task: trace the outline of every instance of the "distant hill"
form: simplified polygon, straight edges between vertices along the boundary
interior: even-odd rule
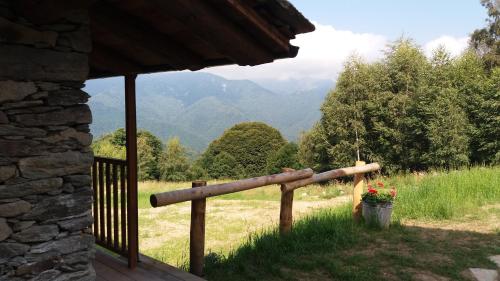
[[[320,117],[319,108],[333,83],[328,80],[311,80],[301,84],[297,79],[289,82],[268,80],[257,83],[247,80],[228,80],[216,75],[200,72],[175,72],[140,76],[137,80],[137,109],[138,127],[149,130],[163,139],[167,139],[172,136],[179,136],[182,143],[200,152],[227,128],[237,123],[245,121],[261,121],[279,129],[288,140],[296,140],[301,131],[309,129]],[[105,79],[88,81],[85,89],[91,96],[89,104],[93,113],[92,133],[97,137],[124,126],[124,94],[122,78]]]

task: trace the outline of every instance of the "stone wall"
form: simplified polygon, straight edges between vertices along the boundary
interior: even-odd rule
[[[87,11],[72,10],[48,22],[35,22],[14,6],[16,1],[0,0],[0,280],[95,280],[95,274],[90,261],[93,254],[94,240],[88,228],[92,222],[91,208],[90,169],[93,159],[90,147],[92,137],[89,131],[91,113],[86,103],[89,96],[81,90],[88,73],[88,54],[91,48]]]

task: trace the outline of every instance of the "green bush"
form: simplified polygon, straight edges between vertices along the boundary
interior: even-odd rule
[[[284,168],[301,169],[302,167],[298,160],[298,145],[292,142],[284,145],[277,151],[269,156],[267,160],[267,164],[266,169],[268,174],[272,174],[281,173],[283,167]]]
[[[257,122],[247,122],[238,124],[225,131],[222,136],[211,143],[199,161],[200,165],[213,177],[220,174],[225,174],[219,169],[224,165],[231,162],[233,157],[235,161],[233,169],[241,167],[241,176],[246,177],[252,177],[266,174],[266,166],[268,157],[282,147],[286,142],[279,131],[263,123]],[[217,156],[224,152],[225,154],[219,157],[216,164],[215,160]]]

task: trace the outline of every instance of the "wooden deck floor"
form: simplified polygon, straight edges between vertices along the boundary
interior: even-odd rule
[[[99,281],[203,281],[203,279],[171,266],[157,261],[148,257],[141,255],[139,264],[137,268],[133,270],[129,269],[124,258],[119,258],[106,253],[97,248],[94,262],[94,266],[97,276],[96,280]]]

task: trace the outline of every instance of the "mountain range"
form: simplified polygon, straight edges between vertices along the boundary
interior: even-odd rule
[[[138,128],[148,130],[164,140],[177,135],[183,144],[196,151],[201,151],[207,147],[210,142],[220,136],[224,130],[237,123],[248,121],[262,121],[280,130],[285,138],[292,141],[296,140],[301,132],[309,129],[320,117],[320,107],[333,82],[329,80],[275,80],[269,79],[253,81],[245,80],[229,80],[219,76],[202,72],[174,72],[139,76],[136,83],[137,91],[137,116]],[[91,129],[95,139],[125,125],[123,78],[108,78],[88,81],[84,90],[91,95],[89,103],[93,114]]]

